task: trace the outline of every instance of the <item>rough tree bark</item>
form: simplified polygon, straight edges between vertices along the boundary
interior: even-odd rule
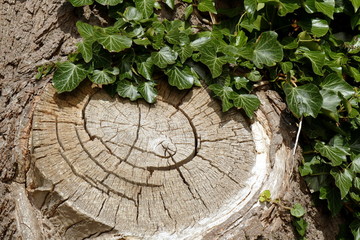
[[[150,106],[141,101],[133,103],[117,98],[109,98],[103,91],[91,88],[86,82],[74,93],[57,95],[47,79],[34,81],[35,67],[49,61],[59,60],[73,50],[78,37],[74,26],[78,18],[75,10],[65,0],[39,1],[0,0],[0,120],[0,239],[295,239],[288,213],[274,205],[258,204],[257,199],[261,190],[270,189],[274,197],[279,197],[290,203],[300,202],[308,208],[306,219],[309,223],[308,239],[335,239],[336,226],[320,210],[311,205],[310,196],[297,173],[297,159],[291,155],[296,128],[286,116],[286,107],[277,94],[269,90],[257,92],[262,104],[253,121],[249,121],[238,111],[221,113],[219,103],[211,99],[207,90],[198,88],[188,92],[180,92],[160,83],[158,104]],[[85,11],[87,18],[92,18],[93,13]]]

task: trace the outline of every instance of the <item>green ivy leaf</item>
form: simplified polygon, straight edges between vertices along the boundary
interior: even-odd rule
[[[205,47],[211,40],[211,38],[209,37],[201,37],[197,39],[190,43],[190,46],[196,50],[198,50],[203,47]]]
[[[183,89],[187,89],[191,88],[194,84],[195,83],[199,81],[197,75],[191,71],[192,70],[188,67],[180,68],[176,66],[172,66],[172,67],[166,70],[165,73],[168,77],[169,79],[169,83],[171,86],[175,86],[179,89],[181,90]]]
[[[299,23],[301,27],[305,30],[309,32],[313,35],[317,37],[321,37],[325,35],[326,35],[329,30],[329,25],[327,21],[323,19],[315,18],[311,19],[309,19],[302,21]]]
[[[254,16],[255,12],[256,14],[257,8],[257,1],[251,0],[244,0],[244,4],[245,10],[250,16]]]
[[[140,12],[137,8],[133,7],[127,7],[124,12],[124,18],[128,21],[139,21],[143,19],[143,15],[142,12]]]
[[[330,172],[330,174],[334,177],[336,186],[340,189],[341,197],[341,199],[344,199],[347,194],[352,186],[352,181],[354,177],[353,173],[349,169],[345,169],[342,171],[332,169]]]
[[[360,173],[360,155],[357,155],[352,161],[351,163],[350,170],[355,173]]]
[[[324,66],[325,60],[325,53],[320,51],[310,51],[310,50],[306,48],[300,47],[296,52],[296,53],[301,55],[304,57],[305,57],[310,60],[312,67],[313,71],[318,75],[322,76],[323,75],[322,68]]]
[[[331,211],[332,215],[333,216],[337,215],[340,211],[341,210],[343,205],[341,201],[339,189],[332,187],[324,187],[320,188],[320,193],[319,198],[323,200],[327,200],[327,205],[329,210]]]
[[[87,40],[94,40],[94,27],[92,25],[79,21],[77,21],[76,24],[77,29],[82,38],[83,38]]]
[[[346,162],[347,158],[346,156],[349,155],[348,151],[344,148],[340,146],[333,146],[325,145],[325,144],[321,142],[317,142],[315,146],[315,150],[319,152],[322,156],[327,158],[331,161],[331,165],[334,166],[339,166],[344,162]]]
[[[132,68],[133,60],[132,56],[126,55],[124,56],[123,56],[120,62],[119,67],[119,79],[121,80],[128,79],[132,79],[133,77],[133,73]]]
[[[294,219],[293,219],[292,223],[296,229],[297,233],[301,236],[305,236],[306,232],[306,231],[308,224],[303,218],[296,218]]]
[[[299,218],[303,216],[306,212],[302,205],[298,203],[295,203],[291,209],[290,212],[292,216]]]
[[[154,64],[151,57],[147,57],[146,55],[142,56],[141,56],[136,59],[136,63],[138,72],[142,75],[145,79],[150,80],[152,79],[153,71],[153,66]]]
[[[294,87],[287,83],[286,83],[283,88],[286,95],[286,101],[290,110],[291,110],[296,117],[307,116],[311,116],[315,118],[318,114],[321,108],[323,100],[321,95],[317,86],[313,84],[306,84],[302,86],[298,87]]]
[[[118,73],[119,70],[111,71],[107,69],[103,69],[105,70],[94,70],[92,74],[89,75],[89,79],[94,83],[99,84],[110,84],[115,82],[116,80],[116,74],[113,73]]]
[[[123,2],[123,0],[97,0],[95,1],[101,4],[101,5],[105,5],[114,6]]]
[[[239,109],[244,109],[244,110],[246,114],[249,118],[252,118],[253,115],[255,110],[260,106],[260,102],[258,98],[254,95],[248,94],[238,94],[234,92],[232,93],[231,93],[230,97],[233,101],[234,106],[238,108]]]
[[[110,67],[112,63],[110,53],[103,48],[100,44],[96,43],[94,43],[93,46],[93,55],[92,62],[94,66],[94,68],[98,68],[98,69],[102,68],[106,68]]]
[[[189,5],[185,8],[184,15],[185,20],[187,20],[193,12],[193,5],[191,5],[193,4]]]
[[[323,90],[320,90],[320,94],[321,94],[323,99],[322,108],[334,113],[337,113],[337,106],[339,106],[341,99],[338,95],[338,93],[334,91],[325,89],[321,89]]]
[[[352,86],[349,84],[340,76],[338,74],[332,73],[333,74],[329,74],[320,84],[321,88],[326,90],[330,90],[335,92],[340,93],[347,99],[352,96],[355,92]]]
[[[223,65],[227,63],[226,57],[224,56],[218,57],[216,48],[212,46],[204,46],[206,47],[201,47],[200,50],[201,55],[200,60],[203,63],[209,68],[213,78],[215,78],[221,75]]]
[[[293,0],[282,0],[280,1],[279,2],[279,13],[278,11],[279,16],[284,16],[289,13],[293,13],[296,9],[300,8],[300,6],[298,2]]]
[[[254,63],[258,68],[262,68],[264,66],[262,65],[271,66],[275,66],[277,62],[280,62],[283,58],[283,50],[280,44],[277,40],[277,33],[273,31],[269,31],[267,32],[263,32],[257,40],[254,47],[252,59]]]
[[[174,9],[175,5],[175,1],[173,0],[165,0],[166,5],[172,9]]]
[[[88,73],[88,72],[82,65],[69,62],[64,62],[60,63],[57,63],[57,68],[54,74],[53,79],[53,84],[56,89],[59,93],[65,92],[69,92],[75,89],[86,77]]]
[[[357,12],[357,11],[360,6],[360,0],[350,0],[350,1],[352,4],[354,8],[354,11]]]
[[[249,90],[248,87],[249,80],[247,78],[243,77],[237,77],[239,76],[235,77],[234,76],[234,80],[235,88],[239,90],[242,88]]]
[[[265,190],[260,194],[259,199],[259,200],[262,204],[263,202],[267,202],[271,201],[271,194],[270,190]]]
[[[215,95],[219,97],[221,99],[222,103],[222,111],[225,112],[227,111],[234,106],[232,102],[230,101],[233,93],[233,89],[231,87],[223,86],[219,84],[213,84],[209,86],[209,89],[213,91]]]
[[[321,12],[332,19],[333,19],[333,15],[335,10],[335,0],[316,0],[315,2],[315,6],[317,10],[317,11]]]
[[[162,48],[157,52],[152,52],[151,55],[152,60],[154,64],[160,68],[166,68],[167,66],[175,63],[178,56],[178,54],[168,46],[166,46]]]
[[[128,98],[132,101],[134,101],[140,98],[141,98],[141,96],[138,90],[137,86],[133,85],[134,84],[126,80],[122,80],[124,81],[119,81],[117,85],[117,92],[121,97]]]
[[[145,100],[149,103],[154,103],[156,100],[157,95],[157,91],[155,87],[157,85],[153,82],[147,81],[149,82],[143,82],[139,84],[138,89],[139,92]]]
[[[155,2],[155,0],[134,0],[136,8],[141,11],[142,14],[144,18],[148,18],[153,14],[153,10]]]
[[[111,52],[120,52],[124,50],[125,49],[130,48],[132,44],[132,40],[129,38],[128,37],[117,34],[108,34],[98,31],[100,32],[96,32],[96,40],[106,49]]]
[[[94,1],[92,0],[69,0],[70,3],[75,7],[79,7],[87,5],[92,5]]]
[[[191,46],[190,45],[187,45],[183,46],[174,46],[174,52],[175,50],[178,54],[180,58],[182,64],[184,64],[185,61],[192,56],[193,52],[193,50]]]
[[[354,240],[360,240],[360,221],[359,219],[355,219],[355,220],[351,222],[350,226],[349,226],[354,237]]]
[[[215,7],[215,3],[214,0],[199,0],[198,6],[197,6],[199,10],[199,11],[206,12],[214,13],[216,14],[217,12]]]
[[[91,40],[85,40],[81,42],[80,42],[77,44],[78,50],[81,54],[85,62],[88,63],[92,60],[93,56],[93,51],[92,46],[94,42]]]

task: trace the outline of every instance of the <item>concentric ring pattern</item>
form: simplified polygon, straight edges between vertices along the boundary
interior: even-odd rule
[[[124,232],[141,232],[146,235],[156,232],[174,232],[189,227],[213,214],[244,188],[255,160],[255,149],[249,125],[237,111],[222,112],[219,103],[210,98],[209,94],[203,87],[187,92],[179,92],[167,86],[159,86],[159,98],[156,104],[150,105],[142,101],[132,102],[118,98],[111,98],[104,91],[93,89],[86,83],[80,89],[71,94],[57,95],[51,85],[46,89],[34,112],[32,137],[33,155],[32,160],[36,168],[45,180],[53,184],[53,189],[73,210],[94,220]]]

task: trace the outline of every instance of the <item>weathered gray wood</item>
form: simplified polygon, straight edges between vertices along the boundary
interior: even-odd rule
[[[60,234],[67,239],[79,239],[98,232],[113,230],[120,234],[149,239],[192,239],[202,237],[216,227],[229,221],[241,212],[236,221],[246,224],[248,217],[252,216],[259,192],[269,188],[275,196],[283,190],[283,184],[290,172],[288,162],[292,163],[291,146],[286,146],[281,139],[274,140],[277,136],[275,123],[268,123],[267,114],[273,114],[264,107],[256,113],[256,119],[251,123],[245,119],[239,111],[233,110],[223,114],[220,104],[212,99],[205,88],[194,89],[190,92],[179,92],[164,84],[160,85],[160,97],[155,105],[150,105],[142,101],[134,102],[118,98],[111,98],[103,91],[91,88],[90,84],[85,84],[74,93],[58,95],[51,85],[46,88],[34,111],[32,134],[32,171],[37,173],[28,178],[33,201],[44,213],[60,199],[61,203],[49,216],[60,228]],[[90,229],[85,225],[80,225],[84,220],[96,225],[98,229]],[[51,199],[54,195],[58,196],[55,200]],[[271,183],[266,181],[270,177]],[[71,214],[64,216],[64,212]],[[44,195],[46,188],[48,193]]]

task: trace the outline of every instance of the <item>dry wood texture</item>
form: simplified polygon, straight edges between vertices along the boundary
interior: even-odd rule
[[[89,84],[85,84],[75,93],[58,95],[49,84],[34,112],[32,135],[33,161],[33,175],[27,180],[31,187],[33,202],[49,216],[66,239],[78,239],[109,232],[149,239],[193,239],[204,235],[217,226],[224,223],[241,210],[243,216],[252,211],[260,190],[265,187],[271,187],[275,195],[282,187],[286,166],[284,155],[280,161],[276,154],[287,155],[289,149],[281,142],[271,144],[272,130],[263,112],[258,111],[258,120],[252,123],[248,122],[237,110],[221,113],[221,106],[211,98],[208,92],[202,88],[195,89],[191,92],[179,92],[163,84],[160,88],[160,97],[155,105],[150,105],[142,101],[132,102],[122,99],[109,97],[104,91],[92,89]],[[277,165],[276,174],[271,175],[273,164]],[[265,182],[268,176],[272,178],[271,184]]]

